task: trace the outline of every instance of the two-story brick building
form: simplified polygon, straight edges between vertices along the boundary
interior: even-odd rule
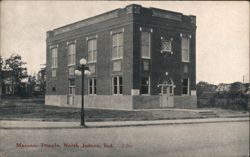
[[[180,13],[153,8],[145,8],[139,5],[129,5],[124,8],[115,10],[93,17],[55,29],[47,32],[47,71],[46,105],[71,106],[80,106],[81,98],[81,77],[75,76],[74,72],[81,58],[86,58],[88,62],[87,64],[92,74],[85,79],[85,103],[87,107],[126,109],[147,108],[173,107],[180,108],[196,108],[196,63],[195,59],[196,53],[196,16],[187,16]]]

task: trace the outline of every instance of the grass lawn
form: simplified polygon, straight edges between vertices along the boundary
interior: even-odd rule
[[[0,119],[21,119],[19,120],[29,119],[49,121],[80,121],[80,108],[70,108],[64,107],[50,106],[44,105],[44,102],[36,101],[14,100],[9,101],[2,101],[0,104]],[[151,120],[170,119],[193,118],[201,118],[200,114],[194,112],[182,111],[155,110],[137,111],[112,110],[104,109],[91,109],[87,108],[89,109],[85,109],[85,117],[86,121],[122,121],[129,120],[127,121],[134,120]]]

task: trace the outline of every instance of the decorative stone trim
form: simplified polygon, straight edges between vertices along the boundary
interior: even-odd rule
[[[140,14],[141,6],[139,5],[130,5],[126,7],[126,13],[129,14]]]
[[[57,44],[53,45],[50,45],[49,47],[50,49],[57,48],[60,46]]]
[[[139,29],[140,31],[153,33],[153,28],[139,27]]]
[[[194,24],[195,26],[196,22],[196,17],[191,15],[190,14],[191,24]]]
[[[175,13],[166,11],[164,11],[157,9],[152,8],[152,16],[154,17],[158,17],[168,19],[177,21],[181,22],[182,20],[182,14]]]
[[[93,39],[99,38],[98,37],[98,35],[91,35],[93,36],[88,36],[86,37],[86,41]]]
[[[66,44],[67,46],[71,44],[76,44],[76,40],[72,41],[67,41]]]
[[[180,37],[188,38],[191,39],[192,37],[192,35],[190,34],[186,34],[180,33]]]
[[[64,33],[70,31],[83,27],[87,26],[101,22],[111,19],[119,17],[118,16],[119,9],[118,9],[107,13],[105,13],[101,15],[91,18],[81,21],[68,25],[64,26],[65,27],[58,28],[54,30],[53,29],[54,35],[55,35]]]
[[[124,33],[125,31],[125,29],[123,28],[119,28],[121,29],[118,29],[110,31],[110,35],[121,33]]]

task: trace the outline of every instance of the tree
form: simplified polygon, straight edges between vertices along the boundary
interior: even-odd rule
[[[3,66],[3,62],[4,63],[1,55],[0,57],[0,98],[1,100],[2,92],[3,80],[3,76],[2,72],[3,68],[2,70]]]
[[[2,56],[0,56],[0,73],[3,69],[3,65],[4,63]]]
[[[198,96],[205,92],[215,92],[217,87],[216,85],[210,84],[208,82],[200,81],[201,82],[197,83],[196,88],[197,86],[197,96]]]
[[[45,94],[46,86],[46,79],[45,81],[46,73],[46,67],[44,67],[40,69],[38,73],[37,84],[39,85],[39,89],[40,93],[38,93],[44,95]]]
[[[233,84],[232,82],[230,89],[230,93],[236,93],[243,92],[243,84],[240,82],[234,82]]]
[[[4,70],[8,71],[12,71],[12,89],[18,90],[16,89],[20,88],[21,82],[22,79],[27,77],[28,76],[27,73],[27,68],[25,66],[26,63],[22,61],[22,59],[20,55],[16,54],[13,54],[9,57],[11,58],[6,59],[5,62],[4,66]],[[17,87],[15,88],[13,88],[13,87]],[[15,81],[15,86],[14,84]]]

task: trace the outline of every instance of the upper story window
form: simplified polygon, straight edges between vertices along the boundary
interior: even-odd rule
[[[141,58],[143,58],[150,59],[151,57],[151,33],[149,32],[141,32]]]
[[[75,65],[76,55],[76,44],[74,43],[70,44],[68,46],[68,65]]]
[[[123,57],[123,32],[121,32],[119,33],[113,34],[112,37],[112,59],[122,59]]]
[[[88,61],[89,63],[94,62],[96,62],[97,54],[97,39],[90,39],[92,40],[88,40]]]
[[[181,45],[182,59],[183,62],[189,62],[190,60],[190,56],[189,58],[190,54],[190,39],[186,37],[182,37],[181,40]]]
[[[57,59],[58,61],[58,51],[57,47],[53,48],[51,50],[52,59],[51,66],[53,68],[57,68],[58,64]]]

